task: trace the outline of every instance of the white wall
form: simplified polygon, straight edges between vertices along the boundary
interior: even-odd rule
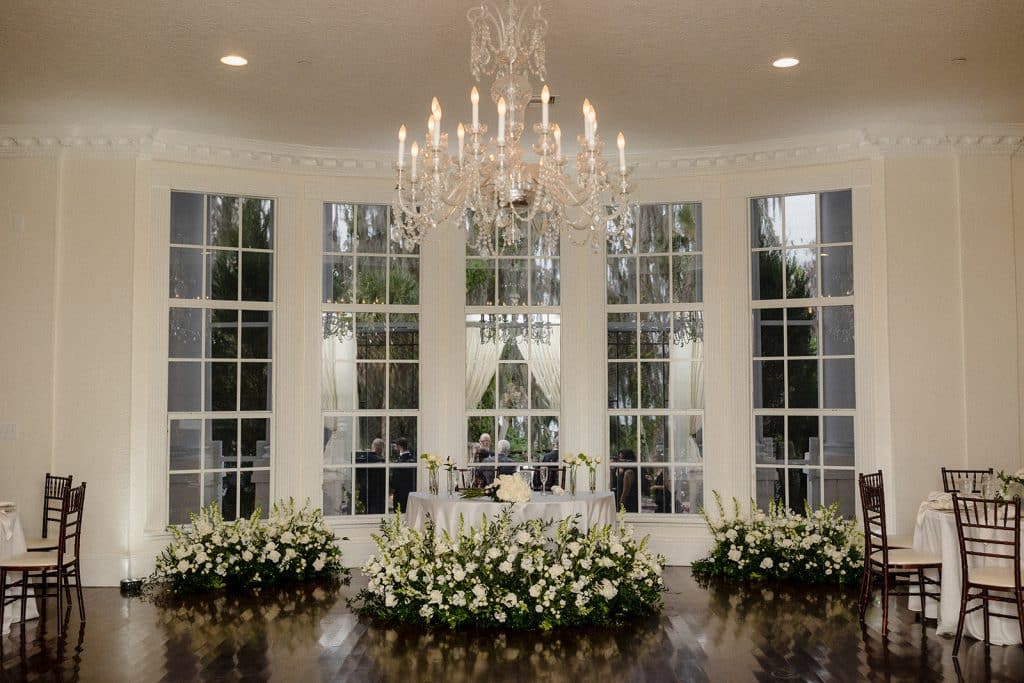
[[[27,533],[40,534],[42,481],[50,467],[53,448],[54,384],[53,380],[56,268],[60,191],[60,162],[56,159],[0,159],[0,423],[12,425],[16,432],[14,439],[0,439],[0,498],[19,501],[21,517]],[[27,491],[39,492],[36,496],[20,495]]]
[[[319,497],[319,235],[323,200],[389,202],[392,185],[386,178],[331,176],[308,170],[251,170],[207,164],[72,158],[0,159],[0,313],[4,313],[0,351],[0,422],[18,423],[18,440],[0,442],[0,498],[15,497],[27,518],[35,518],[43,472],[60,469],[89,482],[85,579],[89,584],[110,584],[127,575],[144,576],[166,537],[162,531],[165,450],[167,197],[171,188],[257,194],[278,197],[278,293],[275,362],[276,445],[275,495]],[[753,489],[750,458],[749,265],[746,206],[749,195],[853,188],[856,239],[858,411],[858,468],[885,469],[896,529],[909,530],[918,501],[939,485],[938,470],[944,463],[1020,467],[1021,383],[1024,282],[1024,162],[1006,155],[960,156],[891,157],[739,172],[666,173],[642,181],[642,201],[701,200],[706,238],[706,488],[746,500]],[[421,302],[421,450],[457,454],[464,446],[463,373],[462,314],[462,245],[456,232],[423,245]],[[604,256],[566,247],[563,264],[563,334],[572,346],[563,353],[563,429],[584,450],[604,453]],[[662,520],[640,527],[673,562],[689,562],[709,543],[700,520]],[[349,562],[360,562],[370,551],[375,519],[339,527]]]

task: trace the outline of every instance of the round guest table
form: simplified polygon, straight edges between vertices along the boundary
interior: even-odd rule
[[[602,525],[612,525],[615,521],[614,497],[612,492],[585,493],[574,496],[541,494],[536,492],[530,502],[511,504],[511,518],[513,523],[534,519],[559,521],[579,514],[578,524],[584,529]],[[446,530],[453,535],[457,533],[460,517],[464,519],[467,526],[479,525],[485,517],[496,519],[510,504],[493,502],[490,498],[464,499],[456,496],[427,494],[414,492],[409,495],[405,522],[418,531],[424,530],[428,517],[434,520],[437,531]]]
[[[6,507],[0,510],[0,560],[9,558],[27,552],[26,541],[17,511]],[[0,635],[6,635],[9,631],[11,624],[20,621],[21,606],[19,602],[15,602],[6,606],[2,624],[0,624]],[[30,589],[28,593],[30,597],[26,607],[26,619],[33,619],[38,618],[38,611],[33,597],[35,592]],[[7,593],[8,597],[20,596],[20,589],[9,589]]]

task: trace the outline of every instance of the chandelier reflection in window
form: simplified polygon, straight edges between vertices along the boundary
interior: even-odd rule
[[[503,345],[520,341],[535,345],[540,344],[550,345],[552,341],[552,336],[554,325],[545,315],[533,316],[534,320],[530,321],[526,315],[518,315],[512,316],[481,313],[475,323],[479,329],[480,343],[484,345],[497,342]]]
[[[497,124],[494,137],[487,137],[488,125],[480,122],[478,89],[471,90],[472,121],[457,124],[457,154],[450,153],[440,103],[433,98],[424,143],[412,142],[408,164],[405,156],[406,127],[400,127],[396,193],[393,203],[392,239],[410,250],[441,223],[471,215],[469,230],[496,231],[504,244],[515,244],[524,237],[525,227],[531,223],[546,236],[555,237],[563,230],[576,245],[588,242],[597,250],[605,238],[630,248],[633,230],[631,170],[625,162],[623,133],[618,133],[618,167],[610,173],[603,151],[596,111],[587,99],[582,105],[583,133],[576,138],[580,148],[575,157],[575,179],[569,175],[560,126],[549,119],[550,90],[546,84],[541,92],[542,118],[532,126],[537,140],[530,147],[537,160],[527,160],[521,138],[525,128],[525,109],[534,96],[530,76],[546,81],[544,37],[548,26],[539,0],[520,10],[515,0],[507,0],[505,14],[491,2],[471,9],[467,14],[471,29],[471,71],[478,82],[482,75],[495,77],[490,93],[497,108]]]

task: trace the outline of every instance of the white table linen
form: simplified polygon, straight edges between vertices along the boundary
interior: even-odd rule
[[[8,510],[0,510],[0,560],[7,559],[19,554],[27,552],[25,537],[17,512]],[[20,621],[20,604],[16,602],[5,606],[3,622],[0,626],[0,635],[5,635],[9,633],[11,624]],[[30,589],[29,593],[30,597],[26,607],[26,619],[33,619],[38,618],[38,611],[34,598],[34,593]],[[7,596],[20,596],[20,589],[8,589]],[[10,536],[5,532],[10,528]]]
[[[530,502],[512,504],[512,522],[516,523],[532,519],[551,520],[557,521],[579,514],[581,528],[586,529],[600,525],[611,525],[615,523],[614,495],[610,492],[601,492],[596,494],[584,493],[573,497],[565,495],[541,495],[536,492]],[[428,516],[434,520],[437,531],[445,530],[454,535],[457,531],[460,517],[464,518],[466,526],[478,526],[484,517],[497,518],[507,506],[487,499],[465,499],[455,496],[442,495],[436,496],[415,492],[410,494],[406,513],[406,523],[421,532],[425,527]]]
[[[915,526],[913,550],[937,554],[942,560],[939,606],[937,614],[935,601],[929,598],[926,602],[926,617],[937,618],[936,633],[942,635],[955,635],[958,623],[962,588],[961,562],[955,516],[951,510],[922,509],[919,523]],[[1021,643],[1019,626],[1015,620],[998,617],[990,617],[990,643],[996,645],[1012,645]],[[967,615],[963,634],[979,640],[984,638],[984,618],[981,610]],[[1013,605],[990,601],[990,612],[1017,615]],[[908,601],[909,609],[920,612],[920,598],[910,597]],[[990,559],[986,564],[997,565],[1006,563]],[[978,601],[969,601],[968,608],[976,605]]]

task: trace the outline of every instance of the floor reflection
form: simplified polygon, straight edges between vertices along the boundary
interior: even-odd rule
[[[57,639],[52,605],[46,620],[32,621],[0,640],[3,680],[128,681],[322,680],[327,681],[485,681],[489,683],[636,681],[917,681],[921,680],[1024,681],[1024,647],[985,647],[980,642],[965,640],[958,669],[951,657],[952,638],[936,637],[933,621],[923,626],[900,603],[891,610],[890,638],[884,642],[879,632],[880,608],[872,607],[863,630],[857,619],[856,589],[787,586],[697,585],[686,568],[670,568],[666,573],[665,610],[660,616],[630,623],[623,628],[521,633],[496,631],[425,631],[405,625],[375,625],[355,616],[346,603],[364,583],[356,578],[351,586],[323,585],[264,591],[256,595],[218,595],[184,598],[137,599],[121,597],[116,589],[86,589],[87,624],[70,618],[65,638]]]

